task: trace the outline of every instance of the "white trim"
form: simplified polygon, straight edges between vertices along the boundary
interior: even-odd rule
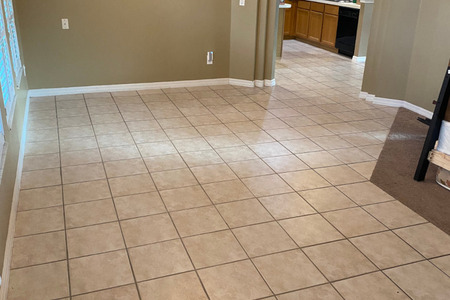
[[[254,82],[255,86],[260,88],[264,87],[264,80],[255,80]]]
[[[276,80],[274,79],[270,80],[266,79],[264,81],[264,85],[269,87],[277,85],[276,84]]]
[[[0,292],[0,300],[6,300],[8,291],[9,283],[9,278],[12,254],[13,245],[13,241],[15,234],[15,226],[21,182],[26,138],[28,120],[29,108],[29,102],[30,94],[28,93],[27,97],[26,102],[23,126],[17,167],[16,176],[13,195],[10,215],[8,231],[5,249],[4,258],[3,268],[2,273],[2,282]]]
[[[359,95],[359,98],[366,99],[369,95],[369,93],[361,91]]]
[[[421,115],[427,118],[431,119],[433,116],[433,112],[431,112],[423,108],[403,100],[391,99],[387,98],[377,97],[374,95],[363,92],[361,92],[360,95],[361,98],[365,98],[365,100],[373,103],[374,104],[387,106],[394,107],[402,107]],[[361,97],[363,93],[365,93],[367,97]]]
[[[237,79],[234,79],[230,78],[228,83],[231,85],[234,85],[248,87],[255,87],[255,82],[253,81]]]
[[[180,81],[158,82],[147,83],[125,84],[109,85],[87,86],[60,88],[38,89],[29,89],[29,97],[38,97],[47,96],[64,95],[85,93],[108,92],[151,89],[171,88],[186,87],[203,86],[216,85],[224,85],[229,84],[247,87],[253,87],[260,83],[257,81],[253,81],[229,78],[221,78],[217,79],[195,80]],[[275,85],[275,80],[266,80],[265,82],[266,86],[271,86]]]
[[[360,62],[361,63],[366,62],[366,56],[357,57],[359,56],[353,56],[352,59],[352,61],[356,62]]]

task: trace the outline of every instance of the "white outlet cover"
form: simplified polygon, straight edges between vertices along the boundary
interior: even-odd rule
[[[239,0],[239,5],[241,6],[245,6],[245,0]]]
[[[62,25],[62,29],[69,29],[69,23],[68,19],[61,19]]]

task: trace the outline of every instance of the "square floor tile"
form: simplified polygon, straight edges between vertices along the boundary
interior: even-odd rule
[[[413,225],[427,222],[426,220],[410,209],[400,202],[398,201],[393,201],[391,202],[382,203],[366,206],[363,208],[367,211],[381,222],[386,226],[392,229],[395,228]]]
[[[280,295],[277,296],[278,300],[297,300],[301,299],[318,300],[341,300],[343,299],[330,284],[326,284],[301,290]]]
[[[66,259],[66,249],[65,234],[63,231],[49,233],[16,238],[14,239],[14,243],[11,264],[11,269],[24,267],[39,264],[47,263]]]
[[[185,152],[201,151],[208,150],[212,149],[210,145],[208,143],[204,138],[191,138],[193,139],[189,139],[173,140],[172,142],[177,149],[180,153]]]
[[[211,233],[190,237],[183,239],[185,246],[196,268],[202,268],[244,259],[248,258],[246,254],[236,239],[230,231],[221,231],[219,232]]]
[[[363,210],[357,207],[358,208],[352,208],[330,212],[324,213],[323,216],[331,223],[341,232],[347,237],[351,237],[388,230],[387,228]]]
[[[143,157],[147,157],[165,155],[173,154],[178,153],[176,149],[170,141],[163,141],[161,142],[145,143],[141,144],[137,144],[137,145],[142,156]]]
[[[433,262],[432,263],[445,273],[450,276],[450,256],[444,256],[429,261]]]
[[[446,299],[450,298],[450,279],[442,272],[427,261],[424,261],[399,267],[392,269],[386,270],[385,273],[387,276],[413,299],[423,300],[428,299]]]
[[[235,229],[233,231],[237,238],[244,248],[250,257],[254,257],[297,248],[297,245],[292,240],[276,222],[270,222],[261,224],[243,227]]]
[[[101,162],[102,161],[99,150],[97,149],[90,149],[86,150],[65,152],[61,152],[61,164],[63,167],[68,166],[72,166],[88,164]]]
[[[180,240],[173,240],[139,247],[130,249],[129,252],[131,261],[136,278],[137,281],[141,281],[160,277],[193,270],[193,267],[187,254]]]
[[[152,173],[152,176],[158,189],[161,190],[171,189],[189,186],[196,185],[198,184],[197,180],[194,177],[189,169],[179,169],[175,170],[163,171],[160,172]]]
[[[100,180],[98,181],[91,181],[87,182],[64,185],[63,187],[64,195],[64,202],[66,205],[76,203],[94,200],[106,199],[111,197],[111,193],[108,184],[107,180]]]
[[[348,148],[344,149],[330,150],[330,154],[331,154],[340,160],[347,164],[363,162],[370,161],[374,160],[374,158],[368,154],[363,151],[358,149],[359,148]]]
[[[252,145],[254,144],[265,143],[274,142],[275,140],[269,135],[266,132],[262,131],[254,131],[256,132],[251,132],[237,133],[237,135],[242,141],[248,145]]]
[[[291,251],[279,253],[253,259],[256,266],[271,288],[276,293],[280,293],[290,291],[307,287],[324,283],[327,281],[319,271],[300,250],[293,250]]]
[[[37,188],[39,189],[21,190],[19,196],[18,211],[30,210],[49,207],[62,205],[62,186],[52,186],[54,187]]]
[[[243,183],[239,180],[232,180],[230,181],[225,181],[214,183],[206,184],[202,185],[206,192],[210,198],[214,203],[222,203],[237,200],[241,200],[251,198],[254,196]]]
[[[58,168],[60,167],[60,157],[58,153],[53,153],[55,154],[49,154],[30,156],[26,156],[24,157],[23,166],[23,171],[31,171],[47,169]]]
[[[224,161],[229,163],[232,162],[250,160],[254,159],[258,159],[258,157],[251,149],[246,146],[241,146],[237,147],[223,148],[216,149],[217,152],[221,157]]]
[[[125,248],[125,244],[124,244],[121,231],[118,222],[112,222],[114,223],[109,223],[73,229],[67,231],[67,241],[69,258],[71,258],[117,250]]]
[[[244,184],[248,187],[253,194],[257,197],[267,196],[290,192],[294,191],[277,175],[268,175],[256,177],[246,178],[242,180]]]
[[[54,168],[56,169],[51,169],[31,171],[22,173],[21,186],[22,189],[27,189],[43,187],[49,186],[60,185],[61,183],[61,173],[60,168]]]
[[[326,188],[322,188],[313,190],[303,191],[299,194],[305,199],[319,212],[323,212],[340,209],[354,207],[357,205],[353,202],[346,196],[334,187],[330,187]]]
[[[16,217],[15,234],[16,237],[27,235],[42,233],[53,231],[64,230],[64,225],[63,208],[60,206],[55,207],[26,211],[18,212]]]
[[[226,135],[210,136],[206,137],[206,139],[211,146],[215,148],[233,147],[240,146],[244,145],[244,144],[236,135],[232,134],[231,134]]]
[[[329,182],[334,185],[338,185],[351,183],[365,181],[366,179],[358,173],[352,169],[345,165],[335,166],[323,168],[316,169],[315,171],[323,177]]]
[[[400,289],[381,272],[377,272],[344,280],[333,283],[333,285],[345,299],[374,299],[372,300],[381,299],[411,299],[405,295],[401,289]]]
[[[139,131],[133,132],[131,133],[133,137],[136,144],[152,143],[157,142],[164,142],[169,140],[169,139],[163,130],[159,129],[155,130]]]
[[[27,299],[37,299],[52,299],[69,297],[69,288],[67,268],[67,262],[64,261],[13,270],[11,270],[9,282],[8,299],[14,300]]]
[[[303,138],[305,139],[293,140],[283,141],[280,143],[293,153],[297,154],[323,150],[322,148],[309,139],[307,138]]]
[[[271,216],[259,202],[258,200],[254,199],[248,199],[250,200],[245,200],[226,203],[217,205],[217,208],[224,219],[230,227],[237,227],[244,226],[252,224],[265,222],[273,220]]]
[[[368,235],[351,239],[351,242],[362,252],[376,265],[381,269],[388,268],[421,260],[423,259],[423,257],[394,234],[391,231]]]
[[[187,167],[185,163],[179,154],[170,154],[172,155],[167,155],[152,157],[148,157],[144,159],[145,162],[149,171],[151,172],[155,172],[171,170],[178,169],[186,168]]]
[[[246,161],[234,162],[229,164],[230,168],[241,178],[258,176],[272,174],[274,173],[272,169],[265,163],[262,160],[258,159],[256,160],[250,160]]]
[[[159,214],[157,215],[143,217],[121,221],[121,224],[123,233],[127,247],[132,247],[178,238],[178,235],[172,222],[168,214]]]
[[[166,211],[163,203],[158,193],[156,192],[152,192],[150,193],[146,193],[133,195],[114,198],[114,201],[119,218],[120,219],[127,219],[156,214],[161,213]]]
[[[287,150],[284,146],[277,142],[274,142],[270,143],[265,143],[253,145],[248,146],[260,157],[263,158],[279,156],[292,154],[291,152]]]
[[[109,178],[141,174],[148,173],[146,166],[141,158],[136,159],[122,160],[107,162],[105,162],[104,165],[108,179]]]
[[[429,223],[418,225],[394,230],[394,232],[415,249],[427,258],[430,258],[443,255],[450,254],[450,236],[445,233],[435,226]]]
[[[339,241],[310,247],[304,249],[306,254],[327,278],[328,280],[332,281],[346,278],[370,272],[377,270],[377,268],[366,258],[352,245],[347,241]]]
[[[195,167],[191,169],[194,174],[198,180],[202,184],[216,182],[230,180],[237,179],[236,175],[233,172],[226,164],[219,164],[215,165],[212,165],[199,167]]]
[[[304,170],[302,171],[283,173],[279,175],[295,190],[299,191],[324,187],[331,185],[322,177],[313,170]]]
[[[394,199],[391,196],[370,182],[361,182],[363,183],[358,183],[346,185],[338,187],[340,191],[347,195],[351,199],[355,202],[360,205],[364,205],[392,200]]]
[[[308,165],[309,167],[314,168],[328,167],[343,164],[340,160],[336,158],[327,151],[317,151],[315,152],[303,153],[297,154],[297,158],[298,157]]]
[[[104,168],[102,163],[91,164],[74,166],[62,167],[62,173],[63,183],[66,184],[98,180],[106,178]]]
[[[295,218],[280,221],[280,224],[297,244],[302,247],[343,239],[344,237],[320,215],[316,214],[317,215],[313,215]]]
[[[106,199],[104,200],[92,201],[69,205],[65,206],[65,219],[67,228],[72,228],[96,224],[109,222],[118,220],[112,199]]]
[[[149,174],[141,174],[143,175],[138,175],[122,177],[112,178],[108,180],[111,188],[112,195],[115,197],[123,196],[142,193],[152,192],[156,190],[155,186]]]
[[[261,202],[265,207],[272,215],[276,219],[280,219],[294,217],[303,215],[316,213],[316,211],[304,200],[298,194],[294,193],[287,193],[278,195],[259,198]]]
[[[72,299],[77,300],[106,300],[110,299],[133,300],[138,300],[139,298],[135,283],[130,285],[113,288],[106,290],[81,295],[73,297]]]
[[[308,169],[309,167],[299,159],[296,157],[292,155],[288,155],[286,156],[281,156],[277,157],[265,158],[264,160],[274,171],[279,173],[284,172],[289,172],[303,170]]]
[[[232,263],[200,270],[198,271],[201,281],[202,281],[211,300],[246,299],[254,299],[272,295],[270,290],[251,262],[247,260],[245,261]]]
[[[161,196],[166,206],[169,211],[173,211],[205,206],[212,204],[207,195],[200,186],[192,186],[181,188],[161,191]]]
[[[69,270],[70,274],[72,295],[74,295],[113,287],[121,285],[129,284],[134,282],[132,273],[126,251],[124,250],[120,250],[118,251],[105,253],[96,255],[77,258],[69,260]]]
[[[365,162],[357,163],[349,165],[350,167],[356,171],[369,180],[370,180],[371,177],[373,172],[376,165],[376,161],[372,161],[368,162]]]
[[[171,214],[174,223],[178,230],[179,234],[183,237],[216,231],[225,229],[229,229],[226,224],[214,206],[209,206],[205,207],[173,212]]]
[[[213,150],[208,150],[204,151],[188,152],[181,154],[185,162],[191,167],[203,166],[215,164],[219,164],[223,163],[223,161],[217,153]]]
[[[195,272],[182,273],[184,274],[175,275],[153,280],[138,283],[140,294],[143,300],[152,299],[157,300],[175,299],[198,300],[206,300],[208,299]]]

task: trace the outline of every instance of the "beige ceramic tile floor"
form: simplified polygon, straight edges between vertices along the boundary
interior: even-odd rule
[[[283,59],[277,62],[277,87],[265,89],[219,86],[31,98],[26,150],[10,278],[9,299],[227,299],[450,299],[450,237],[413,212],[368,181],[395,115],[395,109],[371,105],[358,98],[364,66],[341,57],[294,41],[286,41]]]

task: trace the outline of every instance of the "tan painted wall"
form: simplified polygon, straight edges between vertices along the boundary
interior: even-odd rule
[[[411,61],[407,86],[405,100],[419,106],[432,111],[434,110],[434,105],[432,105],[432,101],[438,98],[450,57],[450,41],[449,36],[450,20],[449,16],[450,10],[450,1],[446,0],[422,0],[422,2],[416,32],[416,36],[412,52]]]
[[[373,9],[373,3],[361,3],[361,6],[359,18],[357,34],[355,50],[355,56],[360,57],[366,57],[372,21]]]
[[[249,80],[254,80],[256,54],[256,50],[258,7],[258,0],[247,0],[245,7],[239,6],[239,1],[232,0],[231,3],[231,21],[230,44],[230,78]]]
[[[446,0],[376,0],[375,3],[367,56],[366,67],[363,82],[362,90],[378,97],[404,100],[433,112],[432,100],[437,99],[450,55],[450,41],[448,37],[450,2]]]
[[[366,67],[364,75],[362,90],[379,97],[395,99],[404,99],[405,95],[411,58],[411,50],[414,44],[415,31],[421,0],[376,0],[374,6],[373,16],[367,54]]]
[[[93,85],[136,83],[179,80],[187,80],[228,77],[229,68],[231,0],[194,0],[172,1],[140,0],[48,0],[44,1],[28,0],[16,0],[16,10],[21,22],[23,50],[30,88],[46,88]],[[206,65],[206,53],[209,49],[215,52],[215,65]],[[61,30],[61,18],[69,18],[70,30]]]

